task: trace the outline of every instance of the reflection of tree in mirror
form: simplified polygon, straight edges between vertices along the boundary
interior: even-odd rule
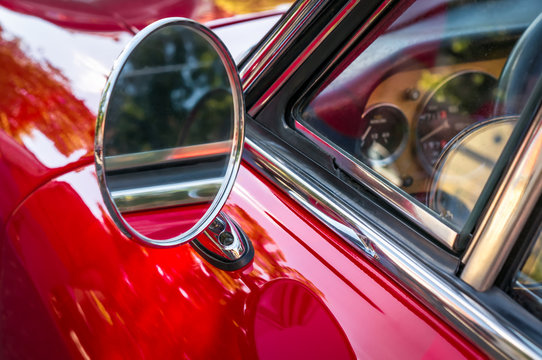
[[[214,48],[200,35],[181,25],[174,25],[157,30],[140,43],[130,55],[119,76],[112,93],[106,122],[104,148],[107,156],[153,150],[225,140],[231,137],[233,114],[233,100],[228,77],[224,65]]]
[[[206,142],[216,141],[218,139],[226,140],[229,137],[228,128],[229,123],[224,121],[224,115],[232,112],[232,97],[231,92],[223,88],[218,88],[209,91],[201,97],[188,116],[184,124],[184,128],[180,131],[176,146],[193,145]],[[233,113],[229,116],[233,117]]]

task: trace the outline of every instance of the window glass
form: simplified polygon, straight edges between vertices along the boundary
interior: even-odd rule
[[[350,160],[367,171],[375,172],[398,192],[433,212],[457,231],[461,230],[471,213],[534,86],[542,69],[542,59],[533,65],[531,55],[525,55],[525,49],[542,40],[542,27],[534,20],[542,10],[542,0],[495,0],[485,1],[422,0],[411,3],[401,15],[389,14],[387,29],[365,50],[362,43],[338,66],[323,85],[297,109],[296,130],[341,150]],[[527,33],[535,33],[534,39],[524,39]],[[513,62],[523,64],[520,68],[512,66]],[[530,84],[519,90],[524,83]]]
[[[512,288],[510,291],[511,296],[529,311],[542,320],[542,227],[541,227],[536,238],[535,244],[525,262],[521,268],[517,273],[513,282]]]

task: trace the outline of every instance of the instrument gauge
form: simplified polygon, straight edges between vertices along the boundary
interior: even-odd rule
[[[435,170],[432,175],[426,204],[432,209],[458,229],[462,229],[476,205],[484,187],[488,180],[518,120],[518,116],[510,116],[487,120],[476,124],[464,130],[449,142],[435,166]]]
[[[357,148],[363,160],[373,165],[385,165],[394,161],[405,147],[407,139],[408,129],[407,119],[401,110],[394,106],[389,104],[382,104],[369,108],[362,117],[363,130]]]
[[[419,159],[422,166],[430,175],[435,165],[447,143],[462,130],[477,122],[489,119],[492,115],[493,107],[497,85],[497,79],[489,74],[477,71],[465,71],[453,75],[438,86],[427,99],[418,117],[418,122],[416,128],[416,146]]]

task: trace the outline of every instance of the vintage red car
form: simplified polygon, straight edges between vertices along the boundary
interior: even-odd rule
[[[210,21],[209,4],[177,0],[157,2],[1,0],[0,17],[0,173],[0,260],[0,358],[166,359],[309,358],[542,358],[542,227],[541,223],[542,161],[542,3],[538,0],[299,0],[287,9]],[[192,16],[207,22],[208,28],[179,16]],[[233,15],[224,10],[216,16]]]

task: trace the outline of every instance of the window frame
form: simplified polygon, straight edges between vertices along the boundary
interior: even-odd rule
[[[463,270],[460,275],[461,279],[479,291],[486,291],[493,285],[522,227],[526,220],[525,213],[530,213],[533,206],[531,199],[533,195],[538,199],[538,194],[542,189],[536,187],[538,176],[542,177],[542,173],[537,174],[532,166],[528,166],[518,174],[518,166],[530,158],[532,153],[542,152],[537,146],[542,140],[538,141],[534,137],[542,137],[536,127],[542,127],[542,101],[531,101],[522,114],[473,211],[480,218],[469,220],[461,231],[455,230],[424,205],[416,201],[404,191],[392,185],[376,172],[333,143],[329,143],[307,125],[300,122],[300,111],[325,82],[325,78],[333,75],[337,68],[341,68],[342,63],[349,53],[361,47],[363,52],[379,35],[373,35],[382,26],[386,27],[402,14],[403,9],[411,2],[404,2],[401,7],[388,2],[382,10],[371,20],[376,23],[375,30],[363,25],[354,33],[338,53],[334,54],[315,79],[309,82],[290,108],[291,126],[315,143],[321,151],[333,158],[336,166],[350,175],[393,207],[414,224],[422,228],[436,240],[461,257],[462,250],[466,250],[462,257]],[[523,200],[514,198],[518,188],[524,195]],[[520,185],[519,182],[526,177],[532,178],[530,183]],[[511,219],[503,223],[502,218]]]
[[[478,224],[482,223],[484,210],[489,207],[489,202],[499,181],[504,175],[505,168],[509,165],[503,161],[499,162],[483,190],[469,218],[462,229],[456,229],[439,217],[436,213],[401,189],[393,185],[374,170],[346,151],[325,139],[325,135],[321,136],[307,124],[301,122],[301,112],[321,89],[327,85],[324,77],[337,75],[337,68],[342,69],[342,63],[351,51],[355,51],[358,46],[364,50],[380,35],[373,35],[381,26],[386,27],[402,14],[402,9],[412,2],[406,1],[400,5],[391,6],[387,15],[383,9],[376,21],[382,20],[372,29],[362,28],[349,39],[347,43],[326,65],[315,80],[310,83],[299,96],[290,110],[294,128],[316,143],[320,149],[335,159],[337,166],[348,173],[369,188],[413,223],[426,231],[437,241],[456,254],[460,255],[467,250],[463,263],[467,260],[473,250],[471,243],[472,238],[476,236],[476,228]],[[502,153],[513,154],[519,147],[519,135],[511,138],[510,145]],[[523,120],[521,126],[526,126]],[[367,42],[364,37],[368,38]]]

